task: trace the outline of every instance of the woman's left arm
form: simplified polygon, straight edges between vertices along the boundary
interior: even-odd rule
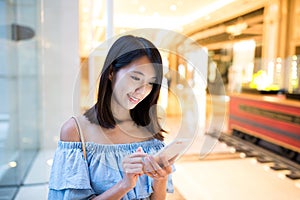
[[[166,199],[166,195],[167,187],[168,176],[164,177],[166,178],[158,179],[154,179],[153,186],[153,191],[154,191],[151,196],[151,200],[164,200]]]
[[[151,196],[151,200],[165,200],[166,198],[167,187],[168,177],[172,172],[172,163],[164,163],[163,167],[161,167],[153,157],[154,156],[146,156],[144,160],[144,173],[153,178],[153,192]]]

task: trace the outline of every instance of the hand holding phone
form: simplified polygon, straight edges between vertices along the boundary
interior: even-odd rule
[[[164,163],[174,163],[185,151],[191,142],[191,139],[183,138],[177,138],[167,145],[154,155],[155,160],[158,162],[164,161],[162,162]]]

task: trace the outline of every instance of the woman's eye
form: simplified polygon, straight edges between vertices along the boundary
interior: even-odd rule
[[[141,79],[135,76],[131,76],[132,79],[138,81]]]

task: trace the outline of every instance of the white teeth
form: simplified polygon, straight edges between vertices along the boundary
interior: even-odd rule
[[[139,99],[132,97],[131,98],[136,101]]]
[[[139,99],[134,97],[130,95],[127,96],[134,101],[139,101]]]

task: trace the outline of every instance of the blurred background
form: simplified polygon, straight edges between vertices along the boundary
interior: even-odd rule
[[[300,0],[159,0],[0,0],[0,199],[47,199],[48,182],[52,159],[59,137],[61,125],[72,116],[82,113],[94,103],[99,73],[107,51],[110,39],[123,34],[134,34],[146,37],[155,43],[160,49],[165,67],[163,85],[159,102],[165,117],[164,126],[170,133],[166,138],[167,143],[183,131],[192,135],[194,142],[178,162],[177,170],[174,175],[175,193],[168,199],[300,199],[300,154],[300,65]]]

